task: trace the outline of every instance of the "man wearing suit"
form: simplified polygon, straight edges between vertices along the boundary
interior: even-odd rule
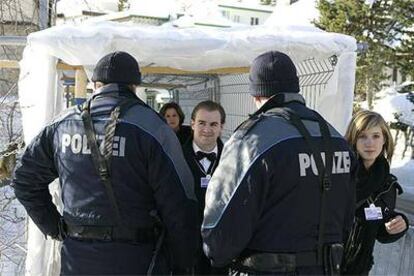
[[[183,145],[183,150],[185,158],[193,174],[196,195],[199,205],[200,228],[202,222],[205,203],[205,194],[209,181],[217,166],[220,158],[223,147],[223,143],[219,138],[225,122],[225,111],[221,105],[212,101],[203,101],[198,104],[191,113],[191,126],[193,133],[192,138],[187,143]],[[210,262],[202,251],[202,247],[200,245],[200,251],[197,257],[194,274],[199,275],[204,275],[226,273],[224,270],[219,270],[211,267]]]

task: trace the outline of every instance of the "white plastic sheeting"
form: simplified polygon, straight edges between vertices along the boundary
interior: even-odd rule
[[[153,63],[157,66],[169,66],[174,68],[190,70],[202,70],[226,67],[248,66],[253,58],[267,50],[274,49],[284,52],[292,56],[296,61],[303,60],[311,55],[317,58],[325,59],[334,54],[339,55],[346,52],[353,52],[357,49],[354,38],[344,35],[324,32],[312,27],[299,27],[285,26],[281,27],[269,26],[259,26],[218,29],[196,28],[176,29],[178,28],[152,26],[148,27],[130,26],[124,24],[103,22],[99,24],[79,26],[61,26],[52,28],[32,34],[28,37],[28,47],[41,47],[52,56],[57,57],[70,64],[79,65],[94,65],[101,56],[115,50],[123,50],[132,54],[144,65]]]
[[[24,135],[27,143],[63,108],[61,87],[58,86],[58,75],[56,65],[58,58],[71,65],[82,65],[90,69],[103,55],[116,50],[127,51],[137,58],[141,66],[164,66],[187,70],[204,70],[220,68],[249,66],[254,57],[268,50],[278,50],[286,53],[298,62],[310,57],[317,59],[325,59],[333,55],[338,55],[338,63],[334,73],[327,86],[327,92],[320,97],[318,110],[341,131],[344,131],[346,124],[351,116],[356,56],[356,43],[353,38],[345,35],[324,32],[312,27],[275,26],[236,27],[225,29],[189,28],[180,29],[169,26],[153,27],[142,27],[125,24],[104,22],[100,24],[77,26],[61,26],[48,29],[29,35],[21,66],[21,75],[19,83],[19,95],[22,107]],[[30,223],[28,237],[28,251],[26,267],[28,275],[57,275],[59,270],[59,245],[53,241],[45,239],[33,224]],[[54,189],[52,193],[55,200],[60,200]]]

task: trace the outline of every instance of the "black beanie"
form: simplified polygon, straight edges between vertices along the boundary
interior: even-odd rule
[[[299,80],[297,76],[296,68],[289,56],[283,53],[276,51],[270,51],[256,57],[253,61],[250,70],[249,81],[250,79],[249,92],[252,96],[270,97],[278,93],[297,93],[300,91],[299,84]]]
[[[139,67],[138,63],[134,57],[129,54],[125,52],[118,51],[106,55],[99,60],[94,70],[92,78],[92,82],[101,82],[106,84],[110,83],[131,84],[135,84],[137,85],[141,83],[141,76]]]

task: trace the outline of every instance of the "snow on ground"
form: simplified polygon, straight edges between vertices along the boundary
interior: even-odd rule
[[[403,187],[405,196],[412,195],[410,196],[414,197],[414,159],[411,159],[411,149],[409,146],[404,157],[402,154],[404,146],[404,141],[403,136],[401,133],[399,139],[398,139],[394,157],[391,164],[391,172],[397,176],[402,187]]]
[[[395,122],[394,112],[400,114],[400,121],[412,126],[414,126],[414,104],[407,99],[407,93],[399,94],[393,89],[386,89],[377,94],[377,98],[374,102],[374,106],[373,110],[381,114],[387,122]],[[391,172],[397,176],[401,185],[404,190],[403,198],[411,197],[414,201],[414,159],[411,159],[412,148],[409,145],[403,157],[405,141],[403,133],[400,132],[396,145],[395,151],[391,165]],[[396,131],[392,130],[393,135],[395,136]]]
[[[388,92],[382,92],[378,95],[380,98],[375,101],[374,111],[376,111],[383,115],[384,119],[389,122],[391,121],[395,121],[394,113],[400,116],[400,121],[410,125],[414,125],[414,113],[413,111],[414,107],[414,103],[413,103],[407,99],[408,93],[398,93],[392,90]]]
[[[21,205],[15,200],[10,200],[13,196],[13,190],[8,186],[0,188],[0,203],[1,207],[0,220],[0,275],[5,276],[12,276],[23,275],[24,267],[25,253],[24,248],[26,247],[26,243],[25,230],[26,232],[25,218],[26,214]]]

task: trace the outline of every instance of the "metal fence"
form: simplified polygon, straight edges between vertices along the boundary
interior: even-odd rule
[[[205,81],[203,82],[200,76],[195,77],[200,80],[196,85],[187,84],[177,90],[174,97],[174,101],[178,102],[182,108],[186,116],[185,124],[190,122],[190,115],[193,108],[198,102],[209,99],[217,101],[222,105],[226,112],[226,123],[223,130],[222,137],[224,140],[228,139],[239,124],[248,118],[248,114],[253,113],[256,109],[252,99],[249,95],[248,90],[248,74],[228,74],[230,75],[205,76]],[[300,82],[301,92],[307,102],[308,107],[315,109],[317,105],[319,97],[324,93],[327,83],[332,76],[337,60],[336,56],[333,56],[328,59],[322,61],[311,58],[304,61],[296,65]]]
[[[389,244],[382,244],[378,242],[376,243],[374,253],[374,261],[375,263],[369,274],[370,275],[413,275],[414,271],[414,261],[413,257],[414,247],[414,229],[412,226],[403,237],[396,242]]]

